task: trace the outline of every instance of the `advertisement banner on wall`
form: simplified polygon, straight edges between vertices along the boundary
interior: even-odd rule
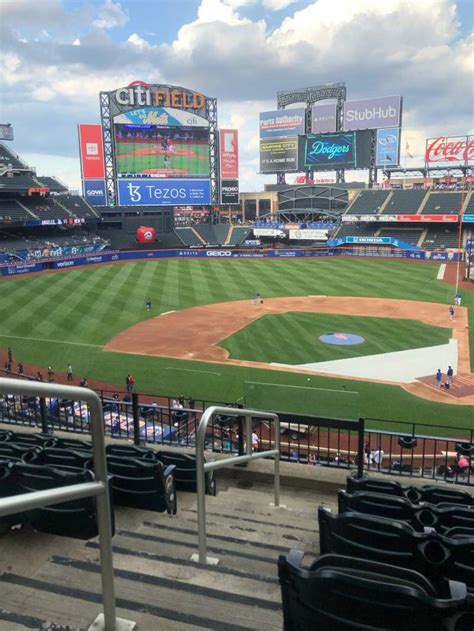
[[[239,182],[236,178],[232,180],[221,180],[221,205],[235,205],[239,204]]]
[[[80,156],[82,179],[105,179],[105,174],[104,152],[102,133],[102,126],[99,124],[78,124]]]
[[[400,143],[400,128],[395,127],[393,128],[383,128],[377,130],[376,147],[376,167],[391,166],[395,166],[399,164]]]
[[[260,173],[266,173],[284,172],[293,171],[298,171],[298,138],[296,138],[260,140]]]
[[[312,106],[311,116],[312,124],[311,129],[312,133],[328,133],[336,131],[337,115],[337,103],[329,103],[327,104],[317,104]]]
[[[314,135],[312,134],[305,137],[304,150],[304,166],[322,170],[327,170],[336,169],[342,167],[356,167],[356,142],[354,133],[334,133],[336,134]]]
[[[428,164],[435,164],[439,166],[471,165],[474,161],[474,136],[456,136],[454,137],[440,136],[436,138],[430,138],[426,140],[425,161]]]
[[[13,141],[14,139],[13,128],[11,124],[0,124],[0,140],[9,141]]]
[[[222,179],[238,179],[239,175],[239,163],[238,140],[238,130],[221,129],[219,133],[220,139],[220,174]]]
[[[92,180],[83,180],[83,195],[87,202],[93,206],[108,206],[106,190],[106,185],[105,180],[101,179],[96,179]]]
[[[260,113],[260,138],[263,139],[289,137],[305,134],[305,108],[294,108],[294,109],[270,111]]]
[[[179,179],[166,180],[160,179],[119,179],[117,182],[119,205],[138,206],[155,205],[159,206],[190,205],[207,205],[211,203],[211,197],[210,180],[204,179],[197,180]]]
[[[402,99],[400,96],[389,96],[385,97],[379,97],[354,101],[345,101],[343,108],[343,127],[345,131],[364,129],[374,129],[386,127],[399,127],[401,123]]]
[[[328,237],[328,231],[321,229],[303,229],[299,230],[289,230],[289,236],[290,240],[299,240],[322,241],[326,241]]]

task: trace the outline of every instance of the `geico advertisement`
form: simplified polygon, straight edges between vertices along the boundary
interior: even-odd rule
[[[152,179],[118,179],[118,189],[119,201],[121,205],[133,206],[156,205],[193,205],[211,204],[210,180],[205,179],[194,180],[174,179],[170,180]]]

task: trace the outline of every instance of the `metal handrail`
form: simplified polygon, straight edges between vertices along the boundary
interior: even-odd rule
[[[112,548],[112,536],[103,421],[101,401],[95,392],[87,388],[0,378],[0,394],[11,394],[21,396],[53,397],[85,401],[90,411],[94,474],[96,481],[33,492],[0,499],[0,516],[26,511],[63,502],[96,496],[103,602],[103,619],[100,613],[97,619],[103,620],[103,625],[93,627],[107,631],[116,631],[123,628],[132,629],[135,623],[117,618],[116,613]]]
[[[196,438],[197,493],[198,521],[198,543],[199,547],[197,559],[200,563],[216,563],[216,559],[207,559],[206,530],[205,483],[205,472],[229,466],[233,466],[261,458],[274,457],[274,507],[280,507],[280,469],[279,465],[280,455],[280,420],[276,413],[263,412],[258,410],[211,406],[204,411],[197,429]],[[204,448],[206,429],[209,422],[215,414],[233,415],[245,418],[245,445],[246,455],[237,456],[212,462],[205,462],[204,455]],[[252,421],[254,417],[275,422],[275,449],[256,453],[252,453]]]

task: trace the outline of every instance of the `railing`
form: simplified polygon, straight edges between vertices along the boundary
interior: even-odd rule
[[[193,555],[193,559],[205,564],[217,564],[218,560],[207,556],[206,531],[205,484],[205,472],[221,468],[241,464],[261,458],[274,457],[274,507],[280,507],[280,477],[279,468],[280,446],[279,442],[280,436],[280,423],[278,415],[273,413],[267,413],[250,409],[229,408],[214,406],[205,410],[197,429],[196,452],[198,525],[198,556]],[[245,440],[244,447],[246,454],[211,462],[205,462],[204,455],[204,447],[206,431],[208,424],[215,414],[227,414],[236,415],[245,419]],[[252,453],[252,417],[275,422],[275,448],[260,452]]]
[[[86,403],[90,411],[90,429],[92,437],[93,461],[95,481],[91,482],[67,486],[8,497],[0,498],[0,517],[9,515],[59,503],[96,496],[103,600],[104,613],[97,616],[94,629],[108,631],[117,631],[121,629],[134,629],[134,623],[117,618],[116,614],[112,549],[112,538],[109,496],[101,400],[94,391],[83,388],[46,383],[30,383],[25,381],[0,378],[0,393],[25,397],[39,397],[43,400],[49,397],[80,399]]]
[[[433,424],[408,423],[382,419],[364,419],[353,421],[296,415],[279,412],[281,460],[302,464],[358,470],[358,476],[367,470],[383,474],[399,475],[444,481],[462,485],[474,485],[474,427],[450,427]],[[196,431],[204,410],[211,405],[218,405],[225,410],[210,421],[206,435],[206,450],[226,454],[243,454],[243,432],[236,416],[230,413],[229,408],[238,406],[231,403],[217,402],[179,397],[179,402],[168,396],[124,392],[118,389],[98,391],[102,403],[105,433],[113,437],[131,440],[137,445],[148,443],[169,446],[194,448],[196,444]],[[90,420],[87,406],[77,401],[11,397],[0,403],[0,422],[40,427],[43,432],[58,430],[90,434]],[[273,428],[256,419],[255,430],[259,440],[258,450],[274,443]],[[412,449],[400,448],[398,439],[411,436],[417,437],[417,446]],[[465,443],[463,450],[469,466],[462,468],[457,465],[460,445]],[[472,454],[466,446],[472,446]],[[451,436],[442,436],[452,431]],[[380,454],[379,445],[384,453]]]

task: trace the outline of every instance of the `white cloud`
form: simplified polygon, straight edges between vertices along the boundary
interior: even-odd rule
[[[296,0],[261,0],[264,7],[273,11],[278,11],[286,8],[292,4],[296,3]]]
[[[73,46],[80,46],[81,43],[79,38],[76,38],[72,43]]]
[[[143,48],[150,47],[150,44],[144,39],[140,37],[137,33],[133,33],[128,39],[127,42],[136,46],[140,48]]]
[[[129,17],[127,14],[121,7],[120,3],[116,3],[111,0],[106,0],[104,5],[99,10],[97,19],[92,23],[96,28],[103,29],[111,29],[125,25],[129,21]]]

